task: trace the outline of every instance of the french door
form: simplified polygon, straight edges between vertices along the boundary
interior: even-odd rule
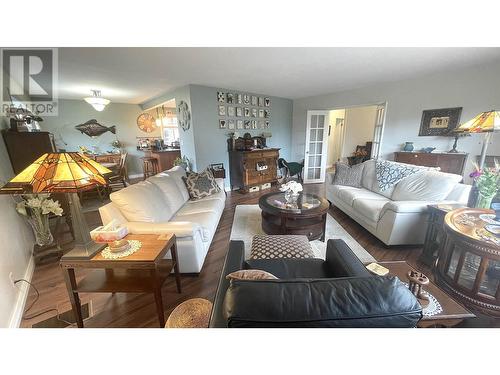
[[[328,131],[329,121],[328,119],[329,111],[308,111],[307,114],[306,141],[305,150],[304,178],[304,183],[322,183],[325,179],[327,157]]]
[[[374,133],[372,145],[371,156],[370,154],[371,159],[379,159],[380,155],[381,145],[383,133],[383,129],[385,120],[385,104],[377,105],[376,117],[374,129]]]

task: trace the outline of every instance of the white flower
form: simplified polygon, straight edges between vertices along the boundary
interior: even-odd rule
[[[26,216],[28,215],[26,209],[25,203],[24,201],[22,202],[17,203],[16,207],[16,211],[20,214]]]
[[[297,194],[302,191],[303,191],[303,188],[301,184],[295,181],[290,181],[285,184],[284,184],[280,187],[280,191],[285,192],[289,191],[293,193],[293,194]]]
[[[27,202],[27,206],[31,208],[41,208],[42,202],[38,197],[34,197],[36,198],[29,198]]]

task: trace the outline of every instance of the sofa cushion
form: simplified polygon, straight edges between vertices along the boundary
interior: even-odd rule
[[[190,173],[185,177],[183,177],[183,180],[189,193],[191,199],[195,200],[207,197],[215,193],[217,193],[221,190],[214,177],[210,169],[206,169],[200,173]]]
[[[399,201],[403,201],[407,200],[412,201],[438,201],[446,199],[455,186],[462,180],[462,176],[429,170],[416,173],[402,180],[396,185],[392,196],[392,200]]]
[[[255,235],[252,239],[252,244],[251,248],[250,259],[268,259],[291,258],[315,258],[314,253],[307,237],[302,235]]]
[[[154,184],[160,188],[164,195],[164,198],[173,213],[177,212],[181,208],[185,202],[184,198],[175,181],[173,177],[166,174],[158,174],[158,175],[148,178],[147,182],[148,181]]]
[[[375,164],[376,178],[378,182],[379,187],[382,192],[395,185],[400,181],[409,176],[417,172],[421,169],[412,165],[400,163],[393,162],[384,160],[377,160]]]
[[[363,163],[352,166],[350,166],[344,163],[338,162],[335,167],[335,174],[333,178],[333,185],[339,185],[357,187],[361,187],[361,182],[364,165]]]
[[[375,163],[377,162],[374,160],[369,160],[364,163],[363,173],[361,183],[362,187],[371,191],[378,194],[382,195],[387,198],[391,198],[394,188],[395,187],[390,187],[383,190],[380,189],[376,176]]]
[[[119,209],[122,214],[128,221],[135,222],[150,222],[154,223],[167,221],[172,217],[173,212],[165,200],[163,193],[157,185],[147,181],[143,181],[136,184],[131,185],[126,188],[110,194],[110,199]]]
[[[190,197],[189,198],[189,193],[183,180],[183,177],[186,177],[186,173],[184,169],[179,166],[177,166],[163,172],[162,174],[166,174],[174,178],[174,180],[178,187],[183,197],[184,201],[188,201]]]
[[[224,202],[218,199],[202,199],[197,201],[190,201],[183,206],[178,212],[179,215],[189,214],[193,214],[205,212],[219,212],[223,211],[224,207]]]
[[[390,201],[389,199],[381,197],[380,199],[372,199],[362,198],[354,200],[353,207],[356,211],[364,216],[370,220],[376,222],[379,220],[382,210],[386,203]]]
[[[352,206],[356,199],[379,199],[386,198],[379,194],[363,188],[359,188],[349,187],[350,188],[340,190],[338,194],[343,202],[351,206]]]
[[[185,221],[189,222],[196,223],[202,227],[203,231],[203,241],[207,242],[214,234],[218,224],[218,214],[214,212],[206,212],[187,214],[181,214],[180,210],[170,221],[177,222],[181,222]]]

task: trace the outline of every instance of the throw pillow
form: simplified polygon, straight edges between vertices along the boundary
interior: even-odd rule
[[[380,190],[384,191],[390,188],[396,184],[403,179],[413,174],[422,170],[422,168],[417,167],[406,164],[382,160],[377,160],[375,168],[376,170],[376,176]]]
[[[205,169],[202,173],[193,173],[195,172],[188,173],[186,177],[182,177],[187,189],[191,199],[195,200],[204,198],[216,193],[220,192],[221,190],[214,177],[212,173],[209,169]]]
[[[298,235],[257,235],[253,237],[250,255],[250,259],[272,259],[295,258],[314,258],[315,256],[311,246],[306,236]]]
[[[337,185],[350,186],[360,188],[363,174],[364,163],[359,164],[351,166],[344,163],[338,162],[335,168],[335,173],[332,184]]]
[[[262,280],[279,279],[271,273],[261,270],[253,269],[247,270],[241,270],[233,272],[227,275],[225,279],[232,280]]]

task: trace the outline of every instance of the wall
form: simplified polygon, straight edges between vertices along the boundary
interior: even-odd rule
[[[194,138],[196,150],[196,162],[199,170],[203,169],[210,164],[220,162],[224,163],[228,175],[229,172],[227,144],[228,134],[233,130],[219,129],[218,119],[219,120],[218,112],[217,91],[230,92],[240,92],[228,89],[218,88],[195,85],[191,85],[190,88],[192,108],[192,116],[194,127]],[[292,100],[276,97],[271,97],[271,124],[269,129],[243,130],[237,130],[242,136],[245,132],[249,132],[253,136],[262,134],[262,132],[272,132],[272,137],[267,140],[267,145],[271,147],[281,147],[280,156],[288,160],[290,159],[291,149]],[[249,94],[262,96],[265,94],[259,93],[249,93]],[[226,178],[226,186],[229,186],[229,178]]]
[[[345,125],[341,124],[337,125],[337,118],[345,119],[345,109],[340,110],[333,110],[329,112],[329,118],[330,134],[328,138],[328,148],[327,163],[327,167],[331,167],[341,158],[341,154],[343,141],[343,129]]]
[[[176,105],[177,107],[181,101],[186,102],[191,112],[191,127],[186,132],[182,129],[179,130],[181,154],[189,158],[193,165],[193,169],[197,171],[196,149],[194,135],[194,116],[191,101],[191,91],[190,86],[182,86],[184,87],[177,88],[147,101],[141,104],[142,110],[147,110],[166,102],[175,99]]]
[[[4,244],[1,248],[0,255],[0,328],[12,326],[17,326],[23,310],[25,299],[27,295],[27,285],[24,283],[20,283],[13,287],[9,277],[12,271],[14,279],[25,278],[30,281],[33,268],[31,253],[34,244],[33,235],[26,221],[15,211],[15,203],[11,195],[0,195],[0,236],[0,241]],[[14,176],[3,140],[0,143],[0,185],[2,186]],[[5,128],[7,124],[5,118],[2,118],[0,127]]]
[[[366,141],[373,141],[373,136],[376,117],[377,106],[366,106],[362,107],[346,108],[345,130],[344,143],[342,149],[342,157],[346,158],[353,155],[351,154],[356,150],[356,145],[365,145]]]
[[[85,146],[91,150],[96,147],[105,152],[113,148],[109,145],[113,140],[117,139],[121,141],[129,155],[127,165],[129,175],[142,174],[142,163],[140,159],[144,154],[136,149],[136,137],[141,136],[160,136],[160,131],[157,130],[151,133],[146,133],[142,131],[137,127],[136,122],[137,118],[142,111],[140,105],[117,103],[111,103],[101,112],[94,110],[92,106],[82,100],[69,100],[59,99],[59,116],[51,117],[44,117],[44,121],[40,123],[42,129],[53,133],[55,137],[57,146],[68,151],[79,151],[79,145]],[[116,126],[116,135],[107,132],[98,137],[92,138],[76,130],[75,126],[91,119],[95,119],[105,126]]]
[[[375,104],[387,101],[386,120],[380,157],[388,159],[393,159],[393,152],[400,150],[404,141],[413,141],[416,149],[429,146],[446,151],[452,148],[453,139],[445,137],[418,137],[422,111],[426,109],[457,107],[463,106],[461,122],[465,122],[483,111],[500,108],[500,63],[479,66],[403,81],[388,83],[342,92],[293,100],[293,123],[292,158],[296,159],[304,157],[306,114],[307,110],[316,110]],[[475,156],[480,154],[483,136],[479,135],[459,139],[458,149]],[[494,133],[487,155],[500,155],[500,133]],[[472,170],[471,156],[466,169],[466,175]]]

